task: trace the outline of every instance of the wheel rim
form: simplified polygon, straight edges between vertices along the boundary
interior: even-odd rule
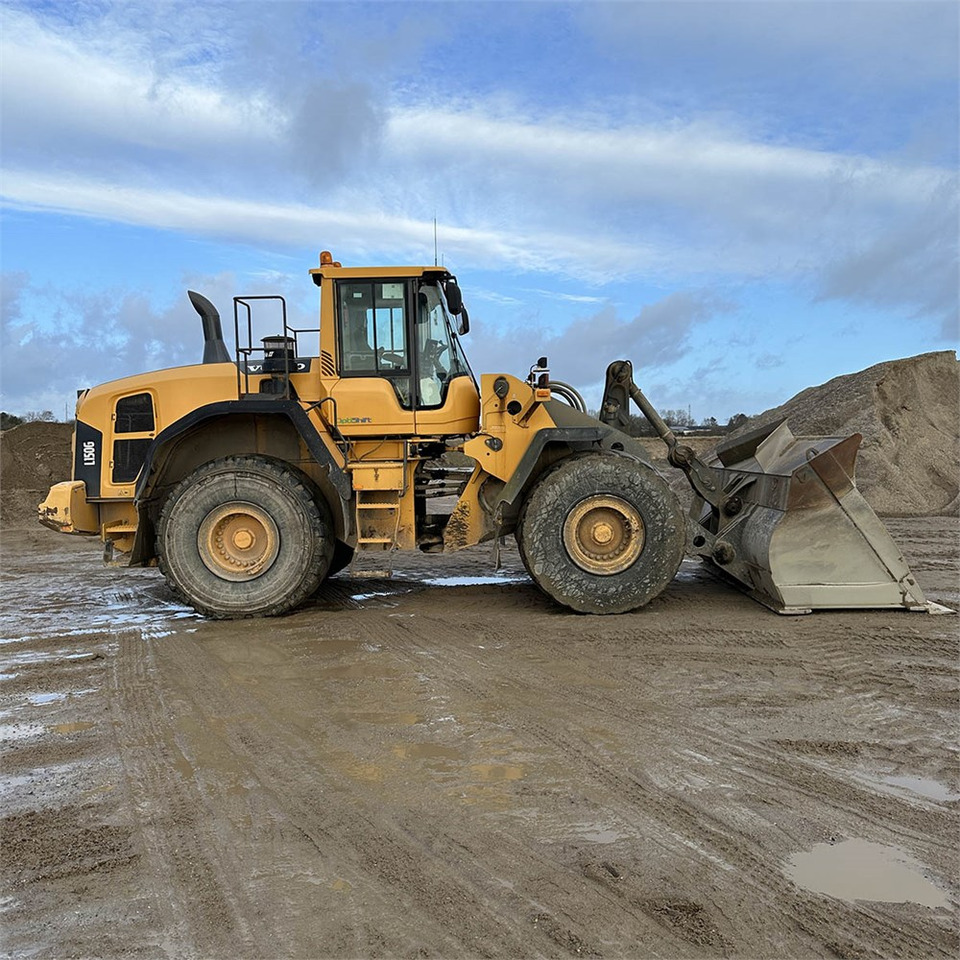
[[[249,502],[230,502],[210,512],[198,529],[198,546],[200,557],[209,570],[223,579],[233,581],[252,580],[266,572],[274,562],[279,552],[279,532],[272,518],[264,510]]]
[[[638,558],[644,546],[645,530],[641,515],[632,505],[617,497],[599,494],[582,501],[571,510],[565,521],[563,529],[563,542],[569,556],[580,568],[597,575],[614,575],[628,569]]]

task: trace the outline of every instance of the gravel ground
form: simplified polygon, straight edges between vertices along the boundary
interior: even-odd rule
[[[777,617],[688,561],[667,592],[642,611],[615,617],[578,616],[556,608],[533,587],[512,550],[494,575],[487,547],[448,557],[403,557],[392,580],[333,579],[307,608],[275,621],[206,622],[175,602],[157,571],[103,569],[96,545],[35,528],[2,530],[4,593],[0,721],[4,750],[0,910],[4,953],[16,957],[946,957],[958,954],[958,621],[955,617],[875,611]],[[919,518],[888,522],[930,598],[958,608],[958,520]]]

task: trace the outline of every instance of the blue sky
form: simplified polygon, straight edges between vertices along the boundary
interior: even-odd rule
[[[234,294],[283,293],[299,321],[315,316],[317,294],[306,272],[325,248],[346,264],[433,263],[435,217],[441,258],[459,277],[474,326],[465,344],[475,371],[525,373],[537,356],[548,354],[554,376],[577,385],[595,405],[608,361],[630,357],[640,384],[659,408],[689,408],[695,418],[761,412],[808,386],[884,360],[958,346],[958,5],[952,2],[745,2],[113,3],[2,2],[2,408],[11,412],[71,408],[76,388],[141,371],[200,359],[200,327],[184,290],[200,289],[229,317]]]

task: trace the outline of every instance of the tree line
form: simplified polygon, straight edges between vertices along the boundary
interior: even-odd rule
[[[687,410],[667,408],[658,412],[670,428],[677,432],[693,432],[705,435],[724,435],[739,428],[748,422],[749,417],[742,413],[736,414],[723,423],[711,416],[697,422]],[[643,415],[632,413],[626,415],[627,422],[621,429],[630,436],[649,437],[656,436],[656,432]],[[598,411],[589,411],[594,418],[599,416]]]
[[[0,411],[0,430],[6,430],[24,423],[33,422],[56,422],[56,418],[51,410],[45,410],[43,411],[29,411],[21,416],[15,415],[4,411]]]

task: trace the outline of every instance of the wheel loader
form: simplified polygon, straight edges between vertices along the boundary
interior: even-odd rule
[[[120,379],[80,392],[76,409],[73,479],[53,486],[38,512],[41,523],[60,532],[100,536],[107,561],[159,566],[175,593],[204,616],[230,618],[277,615],[294,609],[317,591],[325,579],[369,553],[386,565],[393,550],[452,551],[513,534],[532,580],[558,603],[581,613],[613,614],[636,610],[658,596],[673,579],[686,552],[701,557],[766,605],[785,614],[828,608],[926,608],[925,597],[886,530],[854,486],[854,465],[860,436],[799,442],[782,422],[727,441],[705,459],[680,443],[636,385],[628,360],[610,364],[600,418],[590,417],[574,388],[550,378],[546,358],[539,358],[525,378],[505,373],[483,374],[478,385],[460,345],[470,322],[456,278],[442,266],[345,268],[326,250],[310,274],[319,291],[319,322],[316,328],[294,328],[282,297],[234,297],[235,353],[227,351],[216,307],[199,293],[187,292],[204,328],[203,362]],[[621,430],[633,399],[667,445],[670,463],[687,475],[694,503],[686,515],[669,484],[651,465],[642,445]],[[253,315],[273,311],[281,332],[254,343]]]

